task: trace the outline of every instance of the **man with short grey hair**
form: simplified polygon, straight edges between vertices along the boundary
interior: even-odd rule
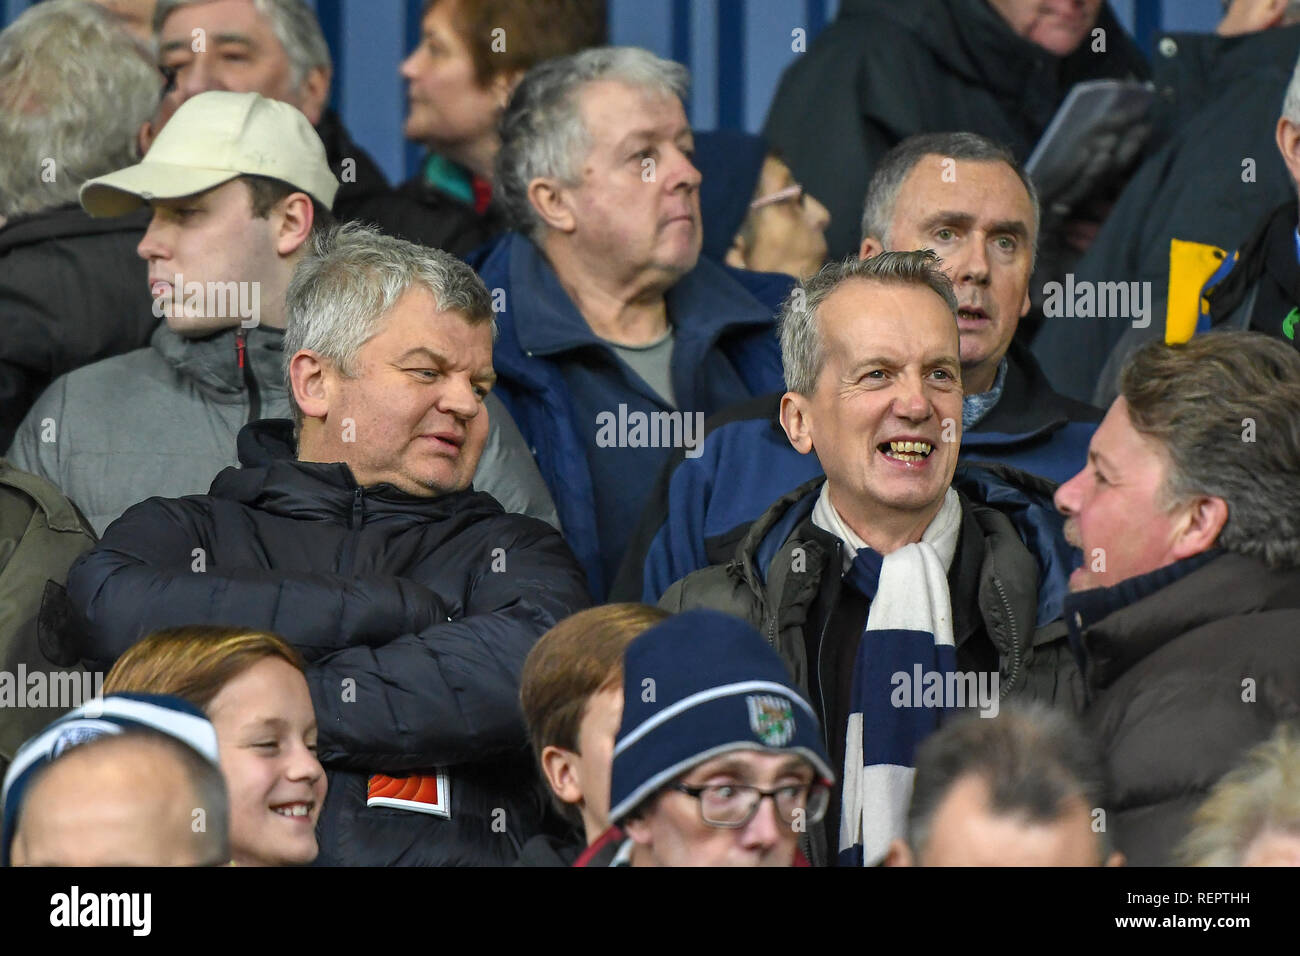
[[[799,454],[816,453],[825,472],[775,501],[752,525],[727,562],[694,572],[669,588],[659,604],[670,612],[704,606],[736,615],[770,637],[808,697],[818,704],[833,764],[844,769],[832,803],[830,831],[811,834],[813,863],[876,864],[899,833],[908,799],[915,748],[948,709],[978,708],[984,716],[996,714],[1003,697],[1028,697],[1071,707],[1076,679],[1064,639],[1040,642],[1036,627],[1059,617],[1060,572],[1066,553],[1050,503],[1050,485],[1010,469],[957,471],[963,400],[956,294],[933,252],[883,252],[869,259],[830,264],[792,293],[781,314],[781,340],[790,388],[781,398],[780,425]]]
[[[1196,805],[1245,750],[1263,740],[1277,722],[1300,712],[1300,484],[1300,356],[1290,344],[1259,332],[1207,333],[1182,344],[1148,343],[1132,356],[1121,379],[1121,390],[1091,442],[1087,467],[1055,492],[1069,541],[1081,550],[1082,562],[1072,576],[1063,619],[1084,675],[1089,702],[1085,717],[1108,759],[1116,788],[1112,823],[1116,844],[1134,865],[1167,865]]]
[[[27,10],[0,33],[0,309],[5,329],[0,338],[0,448],[8,447],[18,423],[50,381],[80,366],[145,345],[157,322],[150,314],[144,267],[133,253],[148,220],[140,215],[107,222],[93,220],[76,205],[78,187],[86,180],[137,160],[136,133],[157,102],[162,82],[153,66],[124,30],[99,7],[77,0],[48,0]]]
[[[68,595],[87,620],[81,658],[105,668],[141,636],[163,627],[185,624],[250,627],[280,633],[302,653],[320,727],[319,756],[329,775],[329,793],[318,823],[322,864],[439,865],[507,864],[539,829],[541,811],[518,704],[519,671],[532,644],[555,623],[589,604],[580,569],[558,532],[539,520],[503,512],[497,501],[469,486],[489,431],[484,399],[493,384],[491,298],[470,268],[450,255],[349,224],[317,238],[286,296],[289,384],[301,424],[258,421],[239,434],[240,466],[220,472],[207,495],[147,501],[130,509],[69,572]]]
[[[496,190],[517,228],[474,263],[498,300],[501,335],[494,350],[502,397],[526,438],[558,506],[565,531],[597,596],[605,595],[654,475],[673,447],[694,448],[703,417],[737,400],[779,387],[781,375],[772,318],[790,283],[789,277],[744,272],[701,259],[700,175],[691,162],[694,141],[682,104],[688,78],[685,68],[636,48],[602,47],[542,62],[525,74],[501,119]]]

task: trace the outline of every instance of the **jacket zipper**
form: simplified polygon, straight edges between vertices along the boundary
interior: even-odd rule
[[[353,503],[349,523],[349,530],[353,533],[347,538],[344,550],[339,563],[341,572],[347,573],[351,571],[353,566],[357,542],[364,519],[364,491],[360,486],[354,490]]]
[[[1006,686],[1000,692],[1000,698],[1007,697],[1015,686],[1022,663],[1022,651],[1019,642],[1016,638],[1015,616],[1007,598],[1001,581],[995,576],[993,582],[1007,616],[1011,632],[1010,636],[1012,647],[1012,670]]]
[[[251,423],[261,418],[261,408],[260,389],[247,356],[246,335],[248,331],[241,326],[236,333],[236,346],[237,366],[242,372],[243,379],[249,398],[249,414],[247,422]]]

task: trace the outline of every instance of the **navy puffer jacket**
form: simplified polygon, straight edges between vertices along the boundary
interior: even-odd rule
[[[80,656],[92,667],[105,668],[141,637],[159,628],[186,625],[220,625],[265,629],[281,634],[302,652],[319,725],[319,757],[329,773],[329,793],[319,826],[322,863],[356,865],[509,864],[539,827],[542,811],[517,700],[522,661],[542,632],[589,603],[581,569],[558,533],[537,519],[504,513],[493,497],[471,491],[418,499],[385,484],[361,488],[346,465],[295,461],[289,423],[263,421],[245,427],[238,442],[243,468],[221,471],[206,496],[148,500],[128,510],[69,572],[68,595],[89,622]],[[367,805],[367,781],[372,772],[401,776],[450,768],[451,817]]]

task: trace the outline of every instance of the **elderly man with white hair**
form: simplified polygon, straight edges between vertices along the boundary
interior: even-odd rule
[[[557,504],[567,538],[585,567],[594,594],[604,596],[658,469],[672,447],[693,448],[702,437],[703,417],[744,398],[780,387],[781,371],[773,314],[792,283],[789,277],[745,272],[703,260],[698,170],[692,165],[693,136],[682,105],[689,79],[685,68],[637,48],[603,47],[540,63],[524,76],[502,117],[496,181],[499,195],[518,231],[508,234],[476,264],[493,295],[502,334],[494,350],[502,397],[523,433]]]

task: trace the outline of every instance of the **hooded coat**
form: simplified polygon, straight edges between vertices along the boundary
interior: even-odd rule
[[[146,264],[135,253],[150,218],[147,211],[110,219],[94,219],[74,203],[8,221],[0,230],[0,448],[7,448],[20,421],[50,382],[75,368],[146,345],[158,320],[152,316]]]

